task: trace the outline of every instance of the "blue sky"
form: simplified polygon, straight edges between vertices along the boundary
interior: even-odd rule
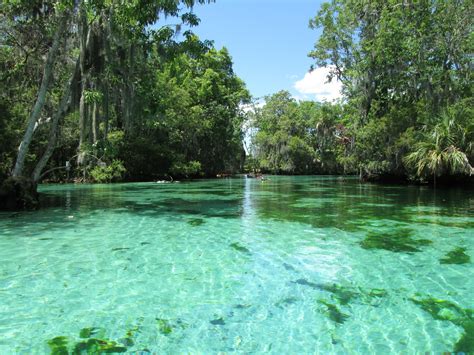
[[[261,97],[282,90],[289,90],[296,98],[320,100],[325,97],[330,98],[334,95],[334,88],[328,88],[324,84],[327,71],[321,70],[311,74],[306,74],[314,61],[307,56],[319,36],[320,30],[312,30],[308,28],[309,19],[315,16],[323,0],[215,0],[217,2],[194,7],[194,11],[201,20],[200,25],[192,30],[202,39],[214,40],[216,48],[227,47],[233,59],[235,73],[245,81],[249,90],[254,97]]]

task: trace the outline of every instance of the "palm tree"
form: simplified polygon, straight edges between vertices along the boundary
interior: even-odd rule
[[[415,145],[415,150],[409,154],[404,158],[404,162],[407,166],[415,169],[417,177],[422,178],[429,176],[433,176],[434,184],[436,184],[436,178],[445,174],[466,174],[470,175],[474,174],[474,169],[470,163],[468,156],[468,152],[472,152],[474,143],[469,139],[472,134],[472,128],[468,125],[465,127],[459,123],[459,120],[455,112],[447,111],[441,115],[441,120],[431,129],[427,126],[424,127],[425,132],[421,141]]]

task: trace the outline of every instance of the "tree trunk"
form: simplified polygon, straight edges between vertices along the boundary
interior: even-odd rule
[[[48,88],[52,78],[53,69],[59,50],[61,42],[66,33],[67,27],[70,16],[70,11],[66,11],[59,16],[59,24],[53,39],[53,43],[48,53],[43,73],[42,81],[37,95],[37,99],[32,111],[28,120],[28,125],[23,138],[18,149],[17,159],[12,174],[13,177],[17,177],[22,176],[23,173],[25,160],[28,149],[33,137],[35,125],[38,120],[46,99]]]
[[[48,145],[43,155],[37,164],[34,170],[32,177],[36,184],[38,183],[41,177],[41,173],[48,162],[54,150],[56,144],[58,131],[59,121],[66,115],[70,108],[72,99],[71,96],[73,86],[78,79],[79,73],[79,58],[76,62],[75,70],[70,80],[66,83],[61,100],[59,106],[52,119],[49,138]]]

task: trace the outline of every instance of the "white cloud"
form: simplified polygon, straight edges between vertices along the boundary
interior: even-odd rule
[[[341,92],[342,86],[340,82],[335,78],[329,83],[327,79],[328,74],[331,69],[330,67],[321,67],[306,73],[303,79],[295,82],[294,87],[299,93],[303,94],[310,94],[315,95],[315,99],[318,101],[332,101],[341,97],[342,97]]]

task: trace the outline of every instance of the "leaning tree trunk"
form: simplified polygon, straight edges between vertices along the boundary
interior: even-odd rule
[[[18,177],[23,175],[24,165],[29,146],[32,140],[35,126],[40,116],[40,114],[45,102],[48,88],[52,78],[54,64],[58,55],[61,41],[65,35],[70,15],[70,11],[66,11],[59,16],[59,24],[53,39],[53,43],[48,53],[44,69],[41,84],[37,96],[36,102],[30,115],[26,131],[18,149],[17,159],[12,174],[13,177]]]
[[[72,93],[73,87],[78,79],[79,73],[79,58],[76,62],[75,70],[70,80],[66,83],[60,103],[58,108],[54,115],[51,123],[50,132],[48,143],[47,147],[41,158],[38,162],[34,170],[32,177],[35,182],[38,183],[41,177],[41,173],[51,157],[54,150],[56,144],[58,131],[59,121],[66,115],[70,108],[72,99],[71,95]]]

